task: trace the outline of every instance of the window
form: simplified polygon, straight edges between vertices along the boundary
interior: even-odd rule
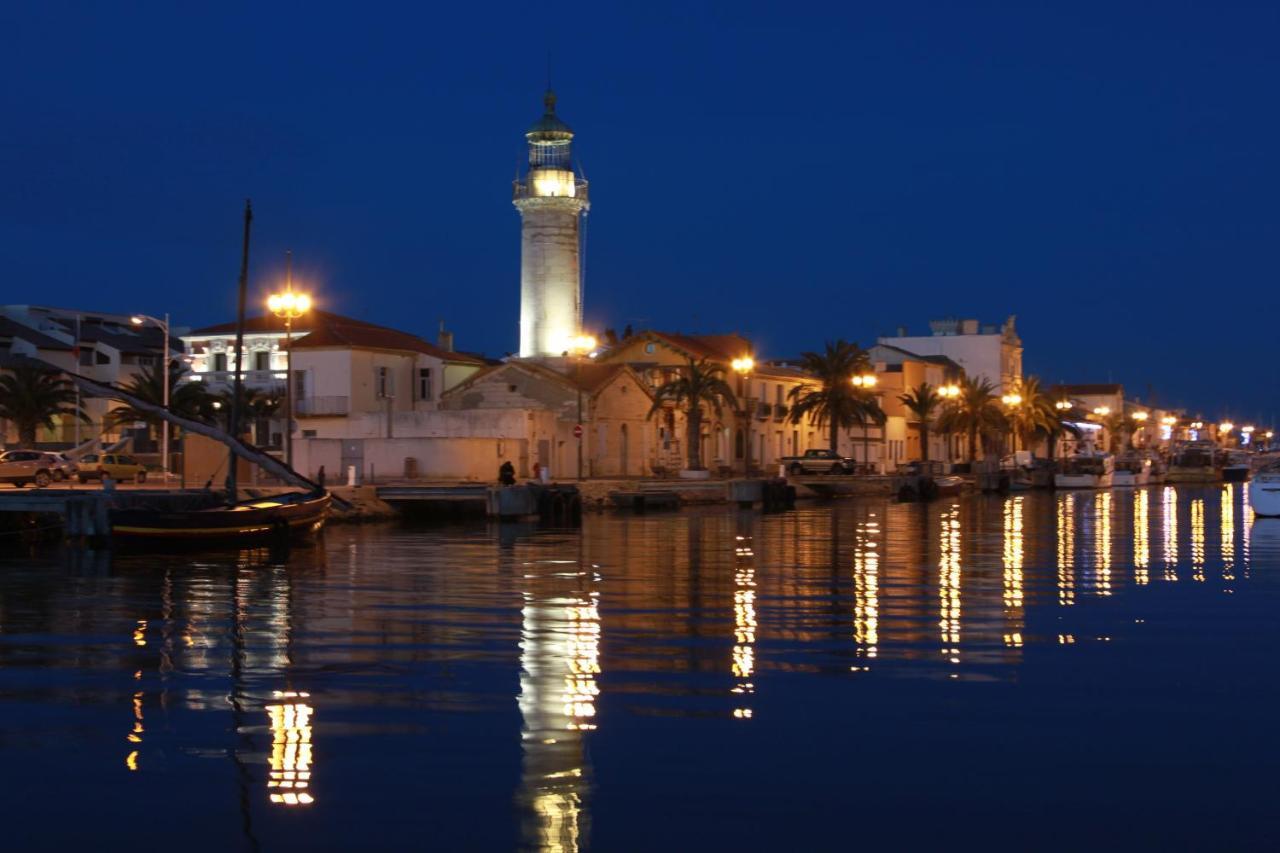
[[[432,372],[430,368],[420,368],[418,371],[418,400],[429,401],[433,399],[432,386]]]
[[[394,375],[388,367],[385,366],[375,367],[375,393],[378,398],[394,398]]]
[[[302,434],[303,438],[315,438],[317,435],[317,430],[313,429],[303,429]]]
[[[306,399],[306,379],[308,370],[295,370],[293,373],[293,386],[292,391],[295,399]]]
[[[217,353],[213,355],[213,371],[220,372],[227,372],[227,357],[226,353]]]
[[[270,368],[269,363],[270,353],[266,351],[258,351],[254,353],[254,365],[253,369],[256,371],[268,371]]]
[[[781,406],[783,403],[783,389],[781,384],[775,384],[775,404]]]
[[[645,345],[645,352],[648,354],[653,354],[656,350],[656,345],[652,342],[650,342]]]

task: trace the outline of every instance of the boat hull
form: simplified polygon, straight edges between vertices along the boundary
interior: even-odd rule
[[[1201,483],[1208,484],[1221,482],[1221,474],[1214,468],[1184,468],[1172,467],[1166,472],[1164,482],[1172,484],[1194,484]]]
[[[214,509],[156,511],[145,508],[128,508],[110,511],[113,539],[128,543],[159,543],[220,546],[267,541],[294,541],[312,536],[322,528],[327,516],[330,500],[328,493],[318,495],[292,495],[279,499],[262,499]]]
[[[1264,476],[1256,478],[1248,485],[1250,505],[1255,515],[1263,517],[1280,517],[1280,477]]]
[[[1099,474],[1071,474],[1057,473],[1054,478],[1054,486],[1058,489],[1101,489],[1110,488],[1113,484],[1113,473]]]
[[[1113,472],[1112,479],[1112,485],[1115,487],[1138,487],[1147,485],[1151,479],[1148,471],[1118,471]]]
[[[1225,482],[1247,482],[1250,478],[1250,469],[1246,466],[1232,466],[1223,468],[1222,473],[1222,480]]]

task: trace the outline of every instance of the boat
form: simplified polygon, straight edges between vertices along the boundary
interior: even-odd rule
[[[175,505],[158,494],[150,503],[146,501],[109,510],[112,537],[122,543],[137,544],[142,542],[189,543],[202,545],[245,544],[261,541],[282,544],[311,538],[323,528],[331,498],[327,491],[290,493],[252,498],[227,505],[211,492],[203,502],[200,495],[190,496],[185,505]]]
[[[1148,485],[1151,479],[1152,467],[1151,459],[1134,454],[1126,454],[1116,459],[1113,472],[1112,485],[1118,487],[1132,487]]]
[[[1062,470],[1054,475],[1054,488],[1063,489],[1083,488],[1088,489],[1099,488],[1104,489],[1113,487],[1114,458],[1111,454],[1089,448],[1085,448],[1063,461]]]
[[[1229,451],[1221,470],[1223,482],[1247,482],[1250,478],[1252,468],[1251,461],[1251,454],[1247,451]]]
[[[1257,472],[1248,485],[1249,502],[1256,516],[1265,517],[1280,517],[1280,462],[1273,462]]]
[[[1179,444],[1174,449],[1165,476],[1165,482],[1173,484],[1214,483],[1221,481],[1221,464],[1220,451],[1215,443],[1208,441],[1193,441]]]

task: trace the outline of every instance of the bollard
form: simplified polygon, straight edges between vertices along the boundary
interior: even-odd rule
[[[347,468],[347,486],[352,487],[356,486],[356,466],[350,464]]]

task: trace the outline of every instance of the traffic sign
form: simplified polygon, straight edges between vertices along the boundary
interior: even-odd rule
[[[573,434],[576,439],[581,439],[583,435],[583,426],[580,424],[576,424],[573,430]]]

